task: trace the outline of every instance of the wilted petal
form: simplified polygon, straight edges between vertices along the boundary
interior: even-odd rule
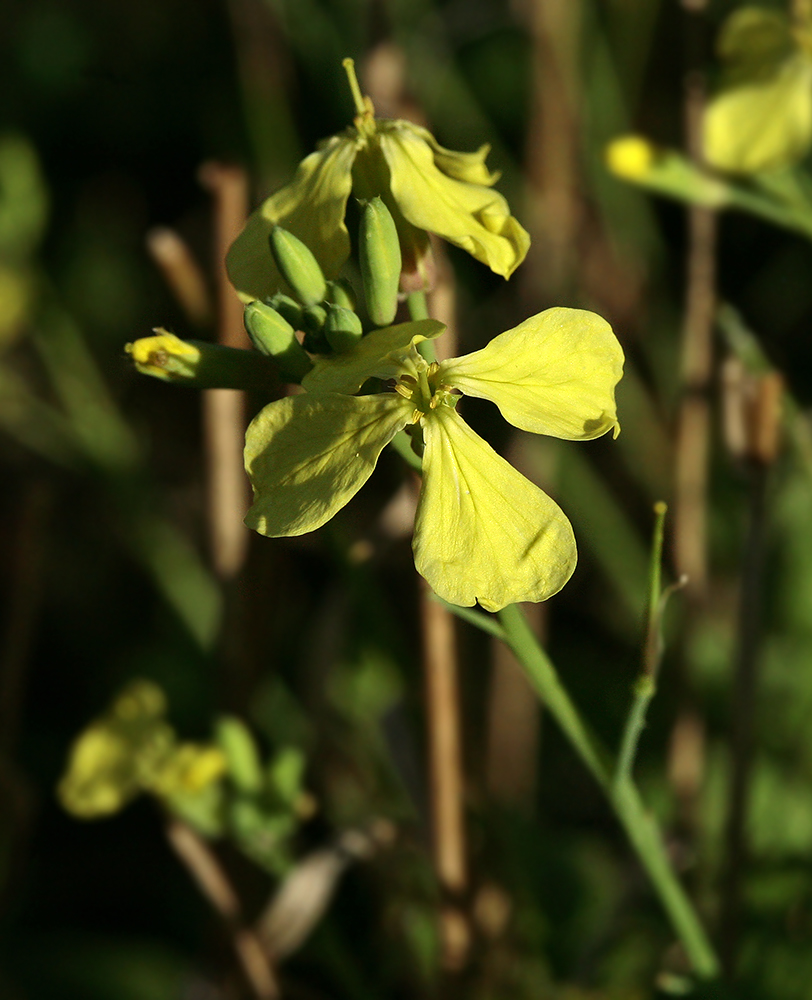
[[[319,149],[301,162],[292,181],[269,198],[249,218],[244,230],[237,238],[227,254],[226,264],[230,280],[244,301],[268,297],[279,291],[290,292],[271,255],[268,240],[274,225],[280,225],[303,241],[315,256],[327,278],[334,278],[349,255],[350,243],[344,220],[346,205],[352,186],[352,168],[356,153],[356,139],[346,135],[332,137]]]
[[[404,372],[411,373],[410,358],[413,346],[424,340],[438,337],[446,328],[440,321],[425,319],[374,330],[360,340],[356,346],[344,353],[318,358],[313,369],[302,379],[302,385],[309,392],[334,392],[352,395],[358,391],[366,380],[373,376],[384,379],[396,377]]]
[[[495,338],[482,350],[441,363],[438,379],[461,390],[465,394],[488,399],[495,403],[508,421],[523,430],[570,440],[586,440],[598,437],[612,429],[619,434],[614,389],[621,376],[624,358],[622,349],[607,322],[591,311],[552,307]]]
[[[409,129],[422,138],[430,145],[433,151],[435,164],[444,173],[451,177],[466,183],[492,187],[500,177],[499,171],[492,172],[487,168],[485,161],[491,149],[490,144],[483,144],[477,151],[468,153],[450,150],[440,145],[428,130],[418,126],[409,124]]]
[[[390,170],[391,191],[405,218],[415,226],[437,234],[458,246],[502,276],[508,277],[524,258],[529,246],[529,235],[511,215],[506,199],[486,185],[469,183],[443,172],[436,163],[434,150],[416,127],[404,122],[384,121],[379,123],[378,137]],[[482,174],[474,165],[458,164],[459,172]]]
[[[576,563],[576,547],[571,525],[556,503],[499,456],[450,407],[442,405],[424,419],[423,487],[418,507],[413,545],[416,567],[440,597],[460,606],[471,606],[478,601],[486,610],[495,611],[513,602],[545,600],[560,590],[571,576]]]
[[[411,419],[413,409],[410,403],[398,395],[354,397],[329,393],[322,395],[303,394],[284,398],[265,407],[250,424],[246,434],[245,463],[254,491],[254,502],[245,519],[248,526],[267,536],[273,537],[303,534],[320,527],[350,500],[371,475],[381,451]]]

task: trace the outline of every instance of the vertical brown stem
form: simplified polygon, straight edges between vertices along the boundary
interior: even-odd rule
[[[225,580],[232,579],[244,561],[247,549],[247,531],[242,522],[247,508],[248,493],[242,458],[245,417],[244,393],[236,390],[217,389],[205,391],[203,398],[203,413],[208,471],[208,504],[212,559],[218,576]],[[208,162],[200,170],[200,182],[213,195],[214,208],[218,319],[218,342],[230,347],[248,347],[248,342],[242,320],[242,306],[228,279],[224,263],[227,250],[244,225],[248,206],[247,180],[244,171]]]
[[[450,971],[457,971],[466,964],[470,943],[468,922],[461,908],[462,897],[467,887],[467,871],[463,804],[464,800],[457,654],[454,621],[448,612],[432,598],[428,585],[421,581],[422,647],[426,696],[432,828],[434,865],[444,898],[441,922],[442,952],[443,966]]]
[[[702,602],[707,584],[707,484],[709,453],[709,395],[712,370],[712,337],[716,302],[715,281],[715,263],[717,224],[715,211],[693,205],[688,212],[688,249],[685,315],[683,330],[681,367],[683,392],[678,419],[674,513],[674,553],[677,574],[687,576],[686,595],[694,605]],[[698,162],[702,161],[702,125],[705,103],[704,77],[700,70],[692,67],[687,76],[685,90],[685,126],[687,147],[691,158]],[[703,0],[683,0],[684,8],[694,12],[694,19],[704,6]],[[699,25],[689,24],[689,31]]]

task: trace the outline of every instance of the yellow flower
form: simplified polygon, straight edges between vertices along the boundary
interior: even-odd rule
[[[746,175],[783,168],[795,164],[805,156],[812,144],[812,42],[809,25],[802,23],[794,28],[782,12],[744,6],[735,11],[724,23],[717,46],[723,69],[724,88],[708,103],[703,122],[704,155],[708,164],[722,171]]]
[[[361,97],[350,60],[345,60],[358,111],[352,127],[329,139],[302,161],[291,183],[266,200],[252,215],[226,257],[230,279],[244,300],[264,298],[287,288],[271,255],[267,241],[275,224],[294,234],[312,250],[327,278],[334,278],[349,255],[350,243],[344,220],[349,194],[365,200],[380,195],[394,217],[403,251],[404,282],[412,290],[426,286],[422,260],[428,252],[427,232],[433,232],[458,246],[507,279],[526,256],[530,236],[511,215],[507,201],[491,188],[499,177],[484,165],[490,147],[486,144],[474,153],[459,153],[442,148],[426,129],[403,120],[376,119],[370,100]]]
[[[492,612],[517,601],[542,601],[559,591],[573,573],[577,550],[570,523],[553,500],[522,476],[466,425],[455,409],[460,393],[492,400],[509,422],[520,429],[570,440],[588,440],[619,429],[613,391],[622,373],[623,351],[607,323],[592,312],[555,307],[494,338],[482,351],[430,365],[417,352],[416,345],[443,332],[442,323],[426,320],[373,331],[348,353],[319,361],[302,382],[307,392],[270,403],[250,424],[246,439],[246,465],[254,490],[254,502],[245,523],[270,537],[297,535],[319,528],[350,500],[370,476],[381,452],[400,430],[416,424],[423,433],[423,481],[412,544],[417,568],[441,598],[465,607],[478,603]],[[393,381],[393,392],[356,396],[365,381],[372,376]]]

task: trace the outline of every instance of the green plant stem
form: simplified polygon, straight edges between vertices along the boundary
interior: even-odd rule
[[[633,782],[628,778],[618,782],[613,779],[613,769],[610,756],[591,732],[559,680],[554,666],[540,645],[519,608],[512,604],[497,613],[503,629],[503,638],[525,670],[532,685],[548,710],[556,720],[576,752],[606,795],[649,877],[697,975],[704,978],[712,978],[718,975],[721,966],[692,904],[672,869],[656,820],[646,809]]]
[[[631,778],[633,766],[641,734],[644,728],[648,706],[656,691],[656,681],[660,661],[662,644],[660,627],[662,614],[661,573],[665,517],[668,507],[661,500],[654,505],[655,518],[649,572],[649,594],[646,631],[643,653],[642,671],[634,686],[634,697],[624,729],[615,777],[616,786]]]
[[[429,318],[428,304],[425,292],[419,291],[410,293],[407,297],[407,306],[411,320],[416,321]],[[426,361],[430,363],[436,361],[436,354],[434,344],[432,340],[425,340],[417,345],[417,350]]]

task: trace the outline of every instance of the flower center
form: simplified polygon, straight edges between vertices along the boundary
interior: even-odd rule
[[[412,420],[416,423],[425,416],[428,415],[440,405],[455,406],[459,397],[453,394],[451,386],[439,382],[439,365],[435,361],[427,366],[417,368],[416,375],[405,373],[399,377],[394,387],[396,392],[413,403],[415,407]]]

